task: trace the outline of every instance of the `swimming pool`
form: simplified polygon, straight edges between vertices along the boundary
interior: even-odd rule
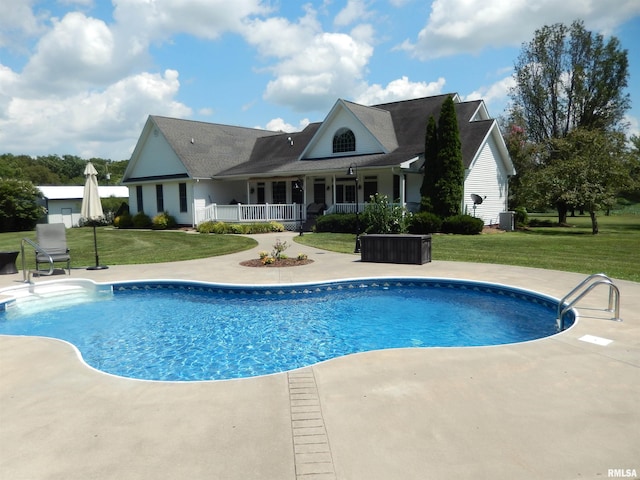
[[[73,344],[90,366],[111,374],[138,379],[170,381],[215,380],[255,376],[291,370],[353,353],[391,348],[491,346],[528,341],[557,334],[556,318],[557,300],[537,293],[494,284],[448,279],[406,278],[376,278],[293,285],[243,286],[177,281],[122,282],[102,287],[93,293],[83,289],[74,294],[39,300],[0,304],[0,334],[56,337]],[[575,321],[572,314],[567,316],[565,327]]]

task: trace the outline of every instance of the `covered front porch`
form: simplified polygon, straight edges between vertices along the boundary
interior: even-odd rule
[[[346,172],[319,172],[309,175],[279,177],[219,179],[212,193],[202,190],[194,205],[194,222],[195,226],[208,221],[218,221],[236,223],[244,223],[276,221],[283,224],[287,230],[297,231],[303,226],[310,226],[316,216],[327,214],[363,212],[371,195],[382,194],[414,212],[419,204],[419,188],[423,174],[405,169],[359,169],[353,164]],[[234,198],[228,203],[219,199]],[[204,198],[208,198],[209,202],[205,204]]]
[[[221,205],[213,203],[195,210],[195,225],[210,221],[217,221],[235,223],[243,223],[266,222],[274,221],[283,224],[287,230],[296,231],[300,229],[310,217],[327,213],[354,213],[364,211],[366,203],[344,203],[334,204],[328,209],[315,210],[313,203],[306,207],[302,204],[247,204]]]

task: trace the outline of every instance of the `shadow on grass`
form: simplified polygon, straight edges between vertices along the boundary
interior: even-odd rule
[[[555,227],[531,227],[520,230],[519,231],[523,233],[531,235],[548,236],[555,236],[578,235],[592,235],[591,229],[587,230],[583,228],[567,227],[553,226]]]
[[[589,216],[567,217],[567,224],[560,224],[551,220],[547,217],[540,217],[534,218],[528,226],[520,231],[529,234],[548,236],[569,235],[593,235],[592,230],[592,224]],[[598,219],[599,234],[637,234],[640,230],[640,215],[622,216],[612,215],[608,216],[604,215],[598,215]]]

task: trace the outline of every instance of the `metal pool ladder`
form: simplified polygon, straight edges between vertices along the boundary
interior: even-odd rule
[[[614,312],[614,316],[613,320],[618,321],[623,321],[620,317],[620,294],[619,289],[608,276],[603,273],[591,274],[566,295],[562,299],[558,305],[557,314],[557,322],[559,331],[564,331],[564,315],[580,300],[599,285],[609,285],[609,290],[608,307],[605,311]],[[565,307],[565,303],[575,295],[576,295]]]

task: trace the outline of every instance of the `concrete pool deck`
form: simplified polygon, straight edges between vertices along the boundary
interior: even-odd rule
[[[527,343],[495,347],[385,350],[347,356],[292,372],[247,379],[193,383],[145,382],[109,376],[84,366],[71,346],[52,339],[0,336],[0,480],[60,479],[289,479],[293,480],[462,479],[597,479],[640,475],[640,283],[615,280],[621,292],[621,322],[610,321],[612,314],[603,310],[607,304],[607,288],[600,286],[578,304],[580,319],[574,327],[554,337]],[[291,243],[292,233],[255,236],[260,246],[237,254],[183,262],[111,267],[100,271],[73,269],[70,278],[88,278],[99,282],[162,278],[245,284],[270,284],[381,276],[419,276],[479,280],[529,289],[560,298],[586,277],[582,274],[507,266],[436,261],[423,265],[362,263],[357,256],[323,251]],[[291,242],[287,254],[307,253],[314,263],[290,268],[253,268],[240,266],[238,262],[255,258],[260,250],[270,250],[277,237]],[[22,274],[0,275],[0,288],[20,285]],[[35,278],[36,283],[70,276]],[[612,340],[606,346],[597,339]]]

